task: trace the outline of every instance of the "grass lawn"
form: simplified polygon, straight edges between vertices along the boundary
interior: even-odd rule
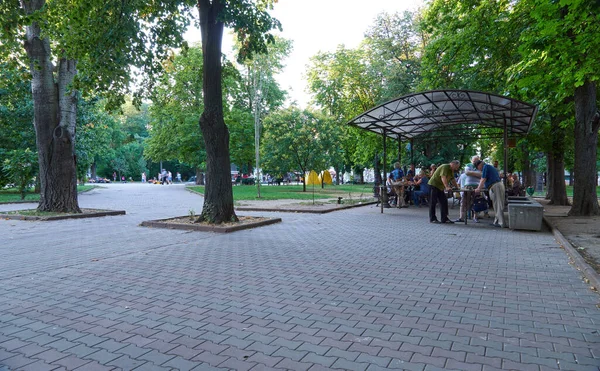
[[[257,198],[257,191],[256,186],[246,185],[233,186],[233,196],[235,201],[250,200],[271,200],[288,199],[313,200],[313,186],[307,186],[304,193],[302,185],[290,185],[274,186],[261,185],[260,190],[261,194],[261,198]],[[361,185],[349,184],[344,185],[325,185],[324,190],[319,186],[314,186],[314,197],[317,199],[327,199],[341,197],[345,199],[354,198],[372,198],[373,192],[373,184],[365,184]],[[190,189],[203,195],[204,191],[204,186],[191,186]]]
[[[13,188],[5,189],[0,190],[0,203],[10,202],[21,201],[20,194],[18,190]],[[25,196],[25,201],[38,202],[40,197],[39,193],[34,193],[32,188]],[[78,185],[77,189],[79,193],[88,191],[98,186],[92,185]]]
[[[570,198],[574,197],[573,196],[573,186],[566,186],[566,189],[567,195]],[[544,197],[546,196],[546,192],[544,189],[544,192],[535,192],[534,195],[536,197]],[[600,198],[600,186],[597,186],[596,189],[596,195],[597,193],[599,200]]]

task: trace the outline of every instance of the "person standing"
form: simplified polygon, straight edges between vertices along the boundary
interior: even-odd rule
[[[500,227],[504,228],[507,227],[504,217],[505,188],[503,183],[502,183],[498,172],[495,167],[480,160],[475,163],[476,168],[482,172],[481,179],[478,186],[475,190],[476,193],[480,193],[484,186],[489,190],[490,197],[492,200],[495,217],[492,225],[496,227]]]
[[[477,187],[481,178],[481,172],[477,170],[474,164],[481,159],[476,155],[471,158],[471,162],[465,166],[464,179],[464,184],[460,184],[462,188],[473,190]],[[460,213],[460,217],[455,222],[464,222],[468,215],[468,213],[472,206],[473,202],[473,197],[469,197],[466,192],[462,192]]]
[[[160,174],[161,184],[162,185],[166,184],[165,183],[169,184],[168,182],[168,178],[167,171],[164,169],[163,168]]]
[[[142,183],[145,183],[147,179],[146,178],[146,174],[144,171],[141,176],[141,179]]]
[[[430,223],[446,223],[450,224],[454,223],[448,217],[448,203],[445,191],[451,191],[453,186],[458,188],[458,185],[454,176],[454,172],[459,170],[460,166],[460,162],[458,160],[454,160],[447,164],[441,165],[436,169],[428,183],[430,187],[429,206],[429,213]],[[441,212],[441,221],[436,218],[436,206],[438,201],[440,202]]]

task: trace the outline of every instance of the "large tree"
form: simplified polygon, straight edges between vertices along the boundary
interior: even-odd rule
[[[518,72],[526,72],[552,85],[552,93],[562,100],[572,100],[571,112],[575,118],[574,136],[575,140],[575,155],[574,170],[575,178],[573,203],[568,215],[599,215],[600,211],[596,192],[597,182],[597,168],[596,164],[598,140],[598,132],[600,128],[600,113],[598,109],[597,82],[600,78],[598,67],[600,60],[600,2],[585,0],[565,0],[558,2],[551,2],[540,0],[523,0],[518,3],[518,11],[529,20],[528,26],[521,36],[521,46],[520,51],[525,61],[519,65]],[[543,70],[538,69],[540,65],[545,66]]]
[[[203,64],[203,90],[204,110],[200,118],[199,123],[204,140],[207,155],[206,162],[207,175],[203,209],[198,220],[220,223],[237,219],[234,209],[230,170],[229,131],[224,121],[223,110],[222,80],[221,71],[223,30],[225,25],[232,27],[236,33],[241,46],[239,53],[240,60],[251,58],[254,54],[267,52],[267,42],[272,42],[275,38],[269,33],[272,29],[280,27],[279,22],[270,16],[267,11],[275,0],[263,0],[256,2],[249,0],[198,0],[199,20],[202,38]]]
[[[3,26],[0,30],[0,56],[14,54],[15,40],[21,39],[26,51],[32,82],[33,109],[41,188],[38,211],[79,212],[76,187],[76,167],[75,144],[77,105],[80,89],[84,92],[114,92],[112,103],[121,103],[120,93],[127,89],[131,81],[129,66],[134,65],[151,70],[155,67],[153,57],[162,54],[164,49],[157,47],[177,44],[182,40],[178,35],[186,19],[180,11],[181,5],[177,1],[149,2],[138,0],[124,2],[119,0],[76,0],[72,1],[46,0],[5,0],[0,3],[0,21]]]

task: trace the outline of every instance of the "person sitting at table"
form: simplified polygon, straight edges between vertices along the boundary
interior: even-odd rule
[[[421,170],[415,182],[413,182],[415,189],[412,194],[413,200],[413,204],[419,208],[422,200],[426,202],[430,191],[430,188],[428,184],[429,179],[426,174],[425,170]]]
[[[386,180],[386,190],[388,197],[388,202],[392,205],[390,206],[395,206],[397,202],[397,196],[393,187],[393,178],[390,173]]]
[[[448,218],[448,203],[445,191],[451,191],[453,186],[458,189],[458,185],[454,177],[454,172],[459,170],[460,166],[460,162],[457,160],[452,160],[449,164],[445,164],[438,167],[431,178],[428,183],[431,187],[429,201],[429,213],[430,223],[446,223],[450,224],[455,223]],[[441,221],[436,218],[436,206],[439,200],[441,208]]]
[[[413,164],[411,164],[409,169],[406,174],[407,180],[412,181],[415,176],[417,175],[415,171],[415,165]]]
[[[430,167],[429,174],[429,178],[431,178],[436,170],[437,169],[437,165],[435,164],[431,164]]]
[[[401,169],[401,165],[399,161],[394,163],[394,168],[390,173],[388,177],[389,178],[394,182],[396,182],[400,180],[405,176],[403,170]]]
[[[509,195],[514,196],[519,196],[522,194],[523,188],[520,181],[517,173],[513,173],[512,176],[512,180],[511,189],[509,189]]]

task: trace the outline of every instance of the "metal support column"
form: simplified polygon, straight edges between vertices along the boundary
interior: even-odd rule
[[[504,174],[503,182],[506,188],[507,185],[507,169],[508,163],[507,165],[508,159],[508,142],[507,123],[506,114],[503,114],[504,118],[504,138],[503,136],[504,142],[504,166],[503,164]]]
[[[398,136],[397,140],[398,142],[398,162],[402,163],[401,162],[402,154],[402,149],[401,136]]]
[[[389,208],[387,191],[386,182],[387,178],[386,174],[387,164],[386,158],[387,152],[386,154],[387,149],[386,142],[386,129],[383,129],[383,175],[382,182],[380,190],[380,194],[381,214],[384,208]]]
[[[414,142],[412,138],[410,141],[410,149],[411,161],[410,165],[415,165],[414,160]],[[417,174],[413,174],[414,177]],[[416,173],[416,169],[415,167],[415,171]]]

